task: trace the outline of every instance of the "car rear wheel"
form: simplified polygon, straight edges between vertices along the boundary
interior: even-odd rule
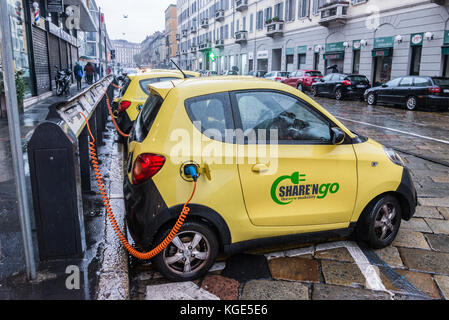
[[[378,102],[377,101],[376,97],[374,93],[370,93],[367,98],[367,103],[370,105],[374,105]]]
[[[173,240],[171,244],[158,255],[154,258],[154,262],[158,270],[168,279],[172,281],[189,281],[200,278],[211,268],[218,254],[219,243],[213,231],[205,225],[195,222],[187,222],[182,227],[179,233]],[[161,232],[157,238],[157,243],[161,243],[171,231],[172,226],[169,226]]]
[[[343,98],[343,93],[341,89],[339,88],[338,87],[335,91],[335,99],[338,100],[342,100]]]
[[[357,224],[356,233],[358,240],[368,243],[372,248],[377,249],[385,248],[390,245],[396,237],[400,227],[402,216],[402,210],[398,199],[390,195],[386,195],[372,202],[363,212]]]
[[[318,92],[316,87],[314,86],[312,86],[311,91],[312,96],[314,96],[314,97],[318,96]]]
[[[411,96],[407,98],[406,105],[407,109],[412,111],[415,110],[416,110],[417,106],[417,101],[416,97],[412,96]]]

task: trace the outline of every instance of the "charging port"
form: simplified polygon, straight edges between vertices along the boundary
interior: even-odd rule
[[[198,164],[192,161],[193,162],[188,162],[183,164],[181,167],[181,171],[180,173],[182,178],[186,181],[191,182],[195,182],[198,180],[200,173],[200,168]]]

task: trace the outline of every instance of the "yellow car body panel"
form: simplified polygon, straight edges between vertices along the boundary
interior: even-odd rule
[[[213,140],[203,135],[193,124],[187,113],[184,102],[190,98],[213,93],[257,89],[277,90],[301,98],[322,113],[351,138],[357,137],[328,112],[305,94],[289,86],[275,82],[247,77],[231,76],[202,78],[176,82],[176,86],[167,92],[167,84],[157,83],[150,85],[153,92],[164,92],[165,100],[144,142],[129,141],[129,151],[132,156],[132,167],[139,154],[152,153],[162,155],[167,159],[162,169],[152,179],[168,208],[183,204],[192,191],[193,184],[184,180],[180,174],[180,166],[187,161],[194,161],[200,165],[201,171],[197,186],[197,190],[192,202],[211,208],[220,214],[229,228],[233,243],[255,239],[347,228],[351,222],[357,221],[364,208],[378,195],[388,192],[394,192],[400,184],[403,168],[393,163],[386,155],[381,145],[371,140],[355,144],[335,145],[279,145],[279,160],[276,175],[259,175],[252,170],[254,165],[245,160],[241,165],[239,161],[243,154],[247,154],[249,146],[230,144]],[[311,185],[310,190],[319,190],[324,185],[323,192],[316,193],[314,198],[293,200],[287,205],[276,203],[272,191],[275,181],[283,177],[292,177],[297,173],[305,180],[299,184]],[[192,146],[199,136],[201,140],[201,147],[210,150],[218,149],[232,151],[233,156],[227,159],[207,157],[196,150],[183,155],[180,153],[181,147]],[[288,186],[289,180],[285,179],[277,183],[274,193],[279,196],[279,188]],[[132,182],[132,169],[128,173],[128,179]],[[333,188],[334,194],[330,191],[333,184],[339,184]],[[210,179],[206,176],[205,171],[210,172]],[[322,197],[326,188],[326,196]]]

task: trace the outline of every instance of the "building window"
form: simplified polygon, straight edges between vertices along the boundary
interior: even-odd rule
[[[280,20],[284,19],[283,18],[283,7],[284,3],[282,2],[277,4],[274,7],[274,17],[279,17]]]
[[[319,64],[320,54],[318,53],[314,53],[314,70],[318,70]]]
[[[355,74],[359,74],[360,70],[360,50],[357,50],[353,51],[353,69],[352,73]]]
[[[412,49],[411,64],[410,71],[410,75],[419,75],[420,69],[421,60],[422,52],[422,46],[413,46]]]
[[[250,16],[250,27],[249,25],[250,32],[253,32],[254,16],[252,13]]]
[[[302,69],[306,63],[306,54],[298,54],[298,69]],[[316,68],[315,69],[316,71]]]
[[[265,22],[270,19],[272,18],[272,7],[269,7],[265,9]]]
[[[309,13],[309,6],[310,0],[299,0],[298,3],[298,18],[301,18],[308,17]]]
[[[257,30],[259,30],[263,29],[263,11],[258,11],[257,13],[256,26]]]
[[[295,6],[296,0],[287,0],[286,3],[286,20],[289,21],[294,21],[295,19]]]
[[[242,30],[246,31],[247,30],[246,27],[246,17],[243,17],[242,20]]]

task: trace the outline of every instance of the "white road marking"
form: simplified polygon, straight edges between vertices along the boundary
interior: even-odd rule
[[[146,296],[145,300],[220,300],[218,297],[207,291],[199,287],[193,282],[183,282],[181,283],[171,283],[159,285],[147,286]]]
[[[336,116],[336,118],[346,121],[357,123],[382,129],[400,133],[407,135],[418,137],[424,139],[430,140],[446,144],[449,144],[449,141],[430,137],[417,134],[404,131],[391,128],[387,127],[380,126],[360,121],[349,119],[342,117]]]

